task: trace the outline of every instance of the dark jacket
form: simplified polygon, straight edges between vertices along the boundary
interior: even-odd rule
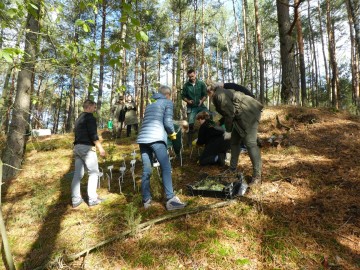
[[[195,84],[195,85],[188,81],[184,84],[181,94],[182,99],[186,98],[190,100],[192,100],[195,102],[192,104],[187,104],[187,107],[198,107],[200,101],[203,97],[207,96],[206,86],[204,82],[200,80],[196,79]],[[202,107],[205,107],[204,103],[203,105],[202,103]]]
[[[217,112],[221,114],[224,118],[224,122],[226,131],[231,133],[233,125],[233,121],[236,121],[241,128],[245,131],[253,125],[254,121],[260,121],[261,113],[263,105],[255,99],[241,92],[233,90],[225,89],[221,87],[216,87],[213,98],[213,103],[215,107]]]
[[[232,90],[238,91],[244,93],[244,94],[252,97],[255,98],[255,96],[245,87],[241,85],[239,85],[235,83],[224,83],[224,88],[227,89],[234,89]]]
[[[75,123],[75,127],[74,131],[75,133],[75,138],[74,145],[79,144],[90,145],[95,146],[94,141],[100,140],[97,134],[97,127],[96,120],[92,113],[84,112],[82,112],[77,119]]]
[[[163,141],[167,145],[167,136],[175,132],[174,128],[173,119],[173,104],[171,100],[169,100],[163,95],[159,93],[156,93],[151,97],[156,101],[146,106],[143,122],[137,139],[137,143],[142,144],[146,144]]]
[[[224,131],[221,127],[217,126],[216,125],[212,120],[208,119],[200,126],[197,141],[197,145],[206,145],[210,142],[211,142],[220,137],[223,138],[223,135]]]
[[[199,159],[199,164],[203,166],[211,164],[215,164],[215,157],[221,154],[225,154],[229,150],[230,146],[230,140],[224,140],[223,134],[224,130],[220,127],[216,125],[213,121],[208,119],[200,126],[197,141],[197,145],[205,145],[204,151],[202,153]]]

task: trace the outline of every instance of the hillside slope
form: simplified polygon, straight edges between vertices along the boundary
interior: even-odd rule
[[[74,262],[64,262],[64,255],[77,253],[114,236],[141,222],[147,221],[166,214],[162,198],[162,192],[157,171],[153,171],[152,186],[155,204],[146,211],[142,208],[139,190],[141,178],[141,163],[135,135],[129,138],[112,139],[108,131],[101,132],[108,157],[99,161],[105,176],[98,192],[107,199],[104,204],[91,208],[84,204],[73,210],[70,204],[70,185],[73,171],[72,148],[73,135],[54,135],[49,138],[30,140],[27,148],[26,161],[19,176],[2,187],[3,211],[14,259],[20,269],[32,269],[45,265],[53,269],[360,269],[360,168],[359,163],[360,141],[360,118],[341,113],[336,113],[329,110],[288,107],[269,107],[264,110],[259,130],[259,137],[262,142],[263,182],[261,186],[252,189],[229,206],[188,215],[158,224],[123,240],[115,241],[92,253]],[[222,199],[189,196],[185,187],[205,175],[220,175],[224,169],[216,166],[200,167],[196,164],[197,149],[184,148],[182,167],[178,159],[173,161],[173,181],[180,198],[189,203],[189,208],[218,202]],[[248,155],[242,152],[239,167],[247,177],[251,174],[251,165]],[[120,194],[119,177],[119,168],[125,162],[127,168]],[[135,175],[135,187],[129,168],[134,150],[136,154]],[[109,192],[106,176],[110,177],[109,165],[113,165],[111,185]],[[82,189],[86,195],[86,182],[84,178]],[[0,261],[0,269],[5,268]]]

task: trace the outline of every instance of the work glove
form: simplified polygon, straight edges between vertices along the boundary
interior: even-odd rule
[[[177,133],[175,132],[169,135],[168,136],[170,140],[176,140],[176,137]]]
[[[230,140],[231,138],[231,132],[227,132],[225,131],[223,135],[224,136],[224,140]]]
[[[196,146],[197,142],[197,138],[192,141],[192,146]]]

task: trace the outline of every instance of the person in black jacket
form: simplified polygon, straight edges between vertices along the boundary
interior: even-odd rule
[[[245,87],[241,85],[234,83],[225,83],[221,84],[218,84],[221,86],[226,89],[232,89],[236,91],[238,91],[244,93],[244,94],[252,97],[253,98],[255,98],[255,96]]]
[[[213,164],[218,164],[221,166],[225,166],[225,159],[226,153],[230,148],[230,140],[224,140],[224,131],[221,127],[216,125],[210,118],[210,116],[206,111],[198,113],[195,119],[201,123],[199,130],[196,145],[205,145],[204,151],[202,153],[199,160],[199,164],[203,166]]]
[[[96,110],[96,103],[91,100],[86,100],[83,104],[83,112],[80,114],[75,123],[75,138],[74,145],[75,169],[71,187],[72,204],[73,208],[78,207],[83,201],[80,190],[80,182],[84,175],[84,171],[86,170],[89,176],[87,189],[88,197],[88,206],[94,206],[102,202],[104,199],[99,198],[96,191],[97,188],[99,172],[98,161],[96,153],[96,149],[97,147],[101,156],[105,156],[105,151],[100,142],[97,132],[97,127],[96,120],[93,114]]]

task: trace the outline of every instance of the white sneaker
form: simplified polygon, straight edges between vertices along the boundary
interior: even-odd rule
[[[151,199],[148,199],[147,201],[143,203],[145,209],[148,209],[151,205]]]
[[[181,209],[185,207],[186,205],[186,203],[181,202],[179,198],[176,196],[172,197],[174,198],[169,199],[166,203],[166,209],[169,211]]]

